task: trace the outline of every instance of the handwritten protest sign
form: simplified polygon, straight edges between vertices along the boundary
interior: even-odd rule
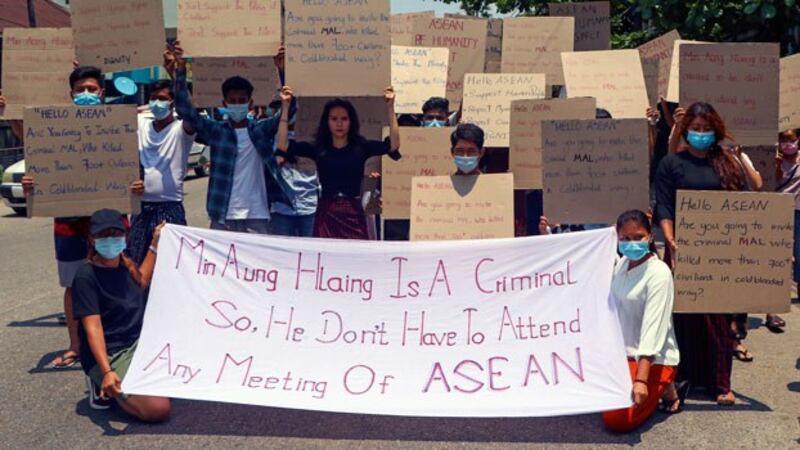
[[[514,175],[515,189],[542,189],[542,142],[541,125],[544,120],[580,119],[585,120],[594,119],[596,112],[596,99],[588,97],[583,98],[528,100],[517,100],[512,102],[510,137],[509,163],[511,171]]]
[[[442,47],[450,49],[450,58],[448,72],[447,98],[451,103],[452,109],[457,109],[462,99],[463,77],[468,73],[482,73],[485,67],[485,59],[487,31],[487,21],[483,20],[444,18],[433,18],[429,19],[416,19],[413,26],[414,38],[413,45],[423,47]]]
[[[780,61],[780,85],[779,128],[780,131],[791,129],[800,128],[800,54],[782,58]]]
[[[412,181],[410,241],[429,241],[502,238],[514,238],[513,174],[460,175],[427,177],[414,177]]]
[[[390,16],[391,38],[391,44],[399,46],[409,46],[414,45],[414,33],[413,31],[414,21],[418,19],[429,20],[435,18],[435,11],[424,11],[411,13],[393,14]]]
[[[398,46],[392,46],[392,84],[396,92],[395,112],[399,113],[420,114],[423,103],[431,97],[446,97],[449,55],[449,50],[445,48],[433,48]]]
[[[622,200],[627,210],[635,208],[645,211],[649,206],[649,165],[647,123],[645,119],[627,119],[621,120],[606,119],[585,121],[575,120],[547,121],[542,123],[544,206],[544,213],[553,223],[590,224],[602,223],[613,224],[620,212],[619,205]]]
[[[673,45],[673,57],[671,63],[668,85],[666,100],[671,102],[678,103],[679,99],[680,60],[679,51],[680,46],[686,44],[710,44],[709,42],[686,40],[676,40]]]
[[[445,13],[444,18],[450,18],[480,20],[486,20],[487,26],[487,34],[485,60],[485,73],[500,73],[500,69],[502,52],[502,35],[503,19],[495,18],[485,19],[473,16],[463,14]]]
[[[239,76],[246,78],[254,86],[253,99],[255,105],[263,106],[267,105],[275,98],[280,86],[280,78],[272,57],[234,57],[230,58],[195,58],[192,64],[193,86],[193,103],[198,108],[221,106],[222,96],[221,87],[223,82],[230,77]]]
[[[725,120],[728,131],[737,143],[747,145],[762,145],[774,143],[777,135],[779,84],[779,58],[780,46],[776,43],[724,43],[720,44],[684,44],[679,46],[680,64],[679,96],[681,105],[688,106],[697,101],[703,101],[712,104]]]
[[[385,100],[381,97],[350,97],[346,100],[351,102],[359,115],[361,135],[368,139],[381,140],[383,127],[388,126],[388,115]],[[312,140],[318,128],[325,103],[333,99],[332,97],[305,97],[298,100],[298,106],[295,127],[295,134],[298,140]]]
[[[281,0],[240,1],[218,0],[178,0],[178,38],[187,54],[194,57],[272,56],[277,54],[281,41]]]
[[[774,192],[778,185],[775,177],[776,161],[775,163],[776,149],[774,145],[769,146],[759,146],[743,147],[743,153],[749,158],[752,163],[754,168],[758,171],[762,178],[763,184],[762,192]]]
[[[710,191],[678,191],[676,206],[675,237],[678,248],[675,272],[675,311],[697,313],[776,313],[789,311],[792,286],[792,265],[794,214],[794,196],[790,194]]]
[[[610,13],[610,1],[589,1],[577,3],[549,3],[549,16],[571,16],[575,18],[574,51],[606,50],[611,48],[610,41],[611,32]]]
[[[34,194],[28,201],[28,216],[57,217],[88,216],[100,208],[113,208],[125,213],[138,213],[140,198],[130,193],[129,184],[140,178],[138,148],[136,107],[132,105],[116,106],[100,105],[96,106],[61,106],[25,108],[24,113],[26,173],[34,178],[35,185]]]
[[[610,112],[613,118],[634,118],[645,117],[648,104],[648,96],[639,53],[635,50],[614,50],[610,51],[575,52],[562,53],[568,97],[582,97],[589,96],[597,98],[597,106]]]
[[[638,47],[638,50],[643,60],[648,59],[656,59],[658,62],[658,70],[657,93],[656,100],[659,97],[667,97],[674,47],[674,43],[681,38],[680,34],[675,30],[669,32]]]
[[[0,118],[7,120],[21,120],[23,116],[23,108],[27,106],[43,105],[72,104],[68,86],[68,79],[75,59],[71,28],[12,28],[8,27],[3,30],[2,75],[2,91],[6,99],[6,107],[0,109]]]
[[[564,74],[562,67],[561,52],[573,52],[575,21],[574,17],[516,17],[505,19],[503,27],[503,43],[501,72],[506,73],[544,73],[548,85],[564,85]]]
[[[106,72],[120,71],[162,65],[162,55],[166,41],[164,23],[162,0],[116,0],[112,2],[105,0],[72,0],[70,4],[72,29],[73,28],[76,55],[81,64],[99,67]]]
[[[536,237],[478,242],[360,242],[333,240],[295,240],[167,225],[162,233],[155,273],[140,338],[122,387],[125,393],[336,412],[417,416],[498,417],[577,414],[629,407],[631,384],[618,317],[608,300],[617,235],[609,229],[545,238]]]
[[[397,161],[388,161],[382,165],[382,195],[383,217],[387,219],[408,219],[410,215],[412,177],[419,176],[434,176],[447,175],[453,173],[455,169],[450,150],[450,137],[451,129],[441,128],[401,127],[400,132],[403,158]]]
[[[322,0],[311,2],[300,0],[287,0],[285,4],[286,10],[286,43],[287,51],[286,70],[287,84],[293,87],[299,96],[372,96],[382,95],[383,89],[391,84],[391,39],[389,17],[389,0],[373,0],[369,2],[340,2],[333,0]]]
[[[485,140],[484,145],[488,147],[508,147],[510,142],[509,129],[511,118],[511,101],[521,99],[537,99],[546,97],[545,88],[545,74],[505,74],[466,74],[464,84],[464,96],[462,116],[462,122],[475,124],[481,127],[485,133]]]

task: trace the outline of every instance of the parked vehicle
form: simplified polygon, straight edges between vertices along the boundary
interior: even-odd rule
[[[26,200],[23,191],[21,182],[25,172],[25,168],[24,159],[11,165],[3,172],[2,181],[0,185],[0,194],[6,206],[10,207],[16,214],[23,216],[27,216],[27,209]]]

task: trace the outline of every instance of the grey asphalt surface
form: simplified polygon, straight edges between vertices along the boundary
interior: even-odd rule
[[[746,342],[756,358],[753,363],[734,362],[733,387],[739,401],[732,407],[720,407],[697,393],[690,399],[682,414],[668,417],[659,413],[635,433],[617,435],[604,432],[599,414],[554,418],[520,419],[426,419],[326,413],[179,400],[173,401],[173,416],[167,424],[147,425],[131,419],[115,408],[107,412],[92,411],[87,404],[83,373],[80,369],[55,370],[43,368],[67,343],[66,329],[56,323],[56,315],[62,308],[62,289],[58,287],[52,240],[52,220],[16,218],[10,209],[0,206],[0,413],[0,448],[325,448],[348,449],[394,448],[580,448],[644,446],[654,448],[800,448],[800,305],[795,301],[790,314],[782,314],[788,324],[785,334],[772,334],[761,325],[764,316],[751,317],[752,330]],[[190,225],[206,227],[205,206],[206,179],[188,180],[186,204]]]

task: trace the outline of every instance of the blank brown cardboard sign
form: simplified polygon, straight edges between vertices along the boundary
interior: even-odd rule
[[[591,1],[576,3],[549,3],[549,16],[571,16],[575,18],[574,51],[606,50],[611,48],[610,41],[611,34],[610,13],[610,1]]]
[[[560,54],[564,64],[564,71],[568,97],[596,97],[597,107],[605,109],[616,119],[645,117],[648,104],[648,99],[640,55],[636,50],[613,50],[607,51],[567,52]]]
[[[511,104],[512,100],[529,99],[541,99],[546,97],[545,90],[546,86],[544,74],[504,74],[466,74],[464,84],[464,95],[462,117],[461,122],[466,123],[473,123],[481,127],[485,134],[484,146],[489,147],[508,147],[510,143]]]
[[[163,12],[162,0],[72,0],[70,4],[71,18],[77,57],[81,64],[99,67],[105,72],[121,71],[161,65],[166,41]]]
[[[638,47],[642,59],[654,59],[658,60],[658,68],[657,97],[666,97],[669,83],[674,47],[674,42],[682,38],[676,29],[669,32]]]
[[[388,114],[384,97],[350,97],[346,99],[351,102],[357,111],[360,122],[360,134],[368,139],[377,140],[382,139],[382,131],[384,126],[388,126]],[[298,99],[298,105],[295,129],[296,140],[304,141],[313,140],[318,127],[325,103],[334,97],[306,97]]]
[[[654,58],[641,58],[642,68],[645,81],[645,84],[648,96],[648,105],[655,108],[659,101],[658,89],[659,67],[659,61]]]
[[[3,34],[2,88],[6,101],[6,106],[0,109],[0,119],[11,120],[22,120],[24,106],[72,104],[68,80],[75,59],[71,28],[5,28]]]
[[[451,110],[456,110],[461,102],[464,75],[468,73],[482,73],[485,67],[487,20],[444,18],[416,18],[413,27],[414,40],[412,45],[424,47],[442,47],[450,49],[450,57],[448,73],[447,99],[451,102]]]
[[[779,86],[779,58],[780,46],[776,43],[725,43],[721,44],[682,44],[679,48],[680,67],[679,96],[681,105],[687,106],[699,101],[711,103],[724,119],[729,133],[735,142],[744,145],[765,145],[774,143],[777,135]]]
[[[714,191],[681,191],[677,193],[675,231],[678,249],[675,273],[675,312],[698,313],[775,313],[789,312],[792,284],[792,266],[794,211],[794,198],[792,194]]]
[[[572,52],[574,48],[575,19],[571,17],[517,17],[505,19],[503,27],[503,44],[501,72],[506,73],[545,73],[547,85],[564,85],[564,73],[562,67],[562,61],[560,56],[562,52]]]
[[[459,240],[501,238],[514,238],[513,174],[483,174],[481,175],[459,175],[428,177],[412,177],[410,240],[418,241]]]
[[[346,6],[336,5],[333,0],[323,0],[311,2],[303,0],[285,0],[286,44],[286,83],[293,88],[298,96],[365,96],[382,95],[383,89],[391,84],[391,41],[389,0],[372,0],[368,2],[353,2]]]
[[[517,100],[512,102],[509,162],[511,171],[514,175],[515,189],[542,189],[542,146],[541,123],[545,120],[559,120],[572,119],[587,120],[595,118],[596,112],[596,99],[589,97],[582,98],[527,100]]]
[[[391,36],[391,44],[399,46],[409,46],[413,45],[414,39],[413,28],[414,20],[419,19],[429,20],[435,17],[435,11],[425,11],[423,12],[417,12],[396,14],[392,14],[390,18]]]
[[[57,106],[25,108],[24,113],[26,174],[35,178],[34,195],[28,198],[28,216],[49,217],[89,216],[98,209],[105,208],[116,209],[123,213],[139,213],[140,197],[132,194],[129,189],[131,183],[140,178],[137,127],[137,113],[135,105],[100,106]]]
[[[544,213],[552,223],[585,224],[613,224],[621,212],[620,208],[646,210],[649,206],[649,165],[647,121],[643,119],[602,119],[598,120],[566,120],[542,122],[543,182]]]
[[[762,178],[763,184],[761,191],[766,192],[774,192],[778,186],[775,176],[776,162],[775,164],[776,148],[773,144],[769,146],[757,146],[743,147],[743,153],[747,155],[754,167],[760,174]]]
[[[450,150],[450,134],[453,129],[443,128],[401,127],[400,132],[403,157],[397,161],[392,160],[386,155],[382,165],[382,192],[383,218],[388,219],[406,219],[410,218],[412,178],[420,176],[438,176],[452,174],[455,170]]]
[[[281,44],[281,0],[240,1],[220,0],[178,0],[177,33],[186,55],[194,57],[275,56]]]
[[[784,130],[800,128],[800,54],[784,57],[780,61],[780,87],[779,126],[779,130]]]
[[[192,63],[193,89],[192,99],[195,106],[200,108],[221,106],[223,99],[221,89],[222,83],[228,78],[235,76],[241,76],[248,80],[254,86],[253,99],[255,105],[266,106],[275,98],[280,86],[280,78],[272,57],[232,57],[230,58],[195,58]]]
[[[430,97],[446,97],[449,56],[449,48],[434,48],[399,46],[392,46],[392,83],[396,93],[395,112],[402,114],[421,114],[423,105]]]

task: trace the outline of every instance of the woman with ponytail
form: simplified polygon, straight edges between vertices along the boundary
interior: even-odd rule
[[[733,154],[719,144],[728,137],[724,121],[710,104],[699,102],[690,106],[675,124],[672,141],[676,143],[681,136],[687,145],[686,151],[668,154],[660,163],[655,177],[656,203],[656,218],[664,234],[666,243],[665,260],[674,269],[679,249],[676,243],[674,226],[677,190],[718,190],[739,191],[746,185],[745,174]],[[724,314],[674,314],[674,321],[677,340],[682,355],[678,373],[678,380],[694,386],[706,387],[720,405],[731,405],[736,401],[730,385],[734,341],[731,330],[731,316]],[[677,146],[671,145],[672,151]]]

